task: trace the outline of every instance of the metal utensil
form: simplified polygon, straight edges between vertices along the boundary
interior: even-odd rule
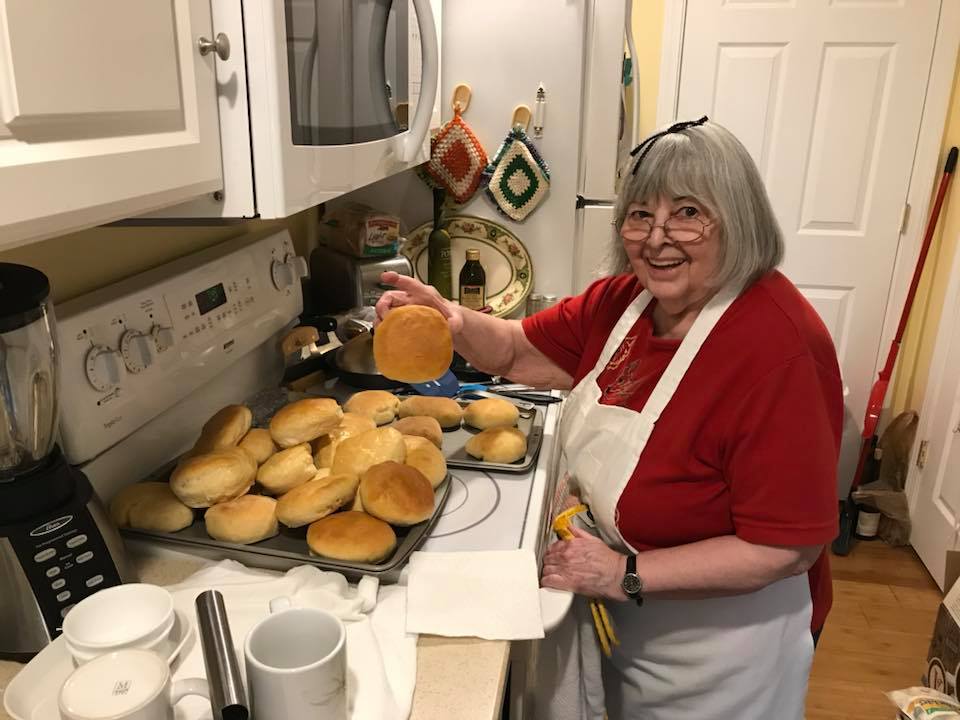
[[[208,590],[198,595],[195,601],[200,639],[209,687],[212,712],[215,720],[248,720],[250,713],[235,650],[232,639],[222,594],[215,590]]]

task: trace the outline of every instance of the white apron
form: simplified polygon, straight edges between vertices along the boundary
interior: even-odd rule
[[[740,720],[801,720],[813,650],[810,628],[812,605],[806,574],[781,580],[752,594],[699,600],[662,600],[646,598],[641,608],[633,602],[607,602],[620,643],[610,661],[603,661],[603,686],[609,720],[696,720],[736,718]],[[700,313],[641,411],[600,404],[601,393],[596,380],[653,297],[645,290],[626,310],[611,333],[594,369],[578,384],[565,402],[559,436],[571,482],[591,509],[601,537],[614,549],[634,552],[617,528],[617,503],[641,456],[656,422],[712,329],[739,293],[721,290]],[[589,695],[598,692],[585,681]]]

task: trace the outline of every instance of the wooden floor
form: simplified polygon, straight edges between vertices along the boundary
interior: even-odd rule
[[[889,720],[895,717],[895,709],[884,696],[885,691],[919,685],[941,595],[940,591],[911,548],[892,548],[878,541],[858,543],[848,557],[831,556],[834,581],[834,604],[816,651],[807,700],[807,720]]]

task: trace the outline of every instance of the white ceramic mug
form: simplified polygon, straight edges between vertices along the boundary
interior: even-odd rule
[[[257,720],[313,720],[347,720],[346,683],[346,630],[340,619],[326,611],[310,608],[292,608],[288,598],[278,598],[270,602],[271,615],[258,623],[247,636],[244,647],[248,688],[254,716]]]
[[[102,655],[77,668],[64,683],[59,694],[59,709],[62,720],[174,720],[173,705],[188,694],[210,698],[206,680],[195,678],[172,682],[168,665],[162,658],[150,651],[139,649],[125,649]]]

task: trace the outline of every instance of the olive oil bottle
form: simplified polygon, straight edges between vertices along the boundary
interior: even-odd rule
[[[480,253],[477,249],[471,248],[466,250],[466,261],[460,273],[459,280],[459,301],[462,306],[475,310],[479,310],[486,306],[486,282],[485,271],[479,260]]]
[[[428,283],[438,290],[441,296],[451,300],[453,287],[452,283],[451,240],[449,233],[443,228],[442,210],[445,194],[444,189],[433,189],[433,201],[434,226],[428,238]]]

